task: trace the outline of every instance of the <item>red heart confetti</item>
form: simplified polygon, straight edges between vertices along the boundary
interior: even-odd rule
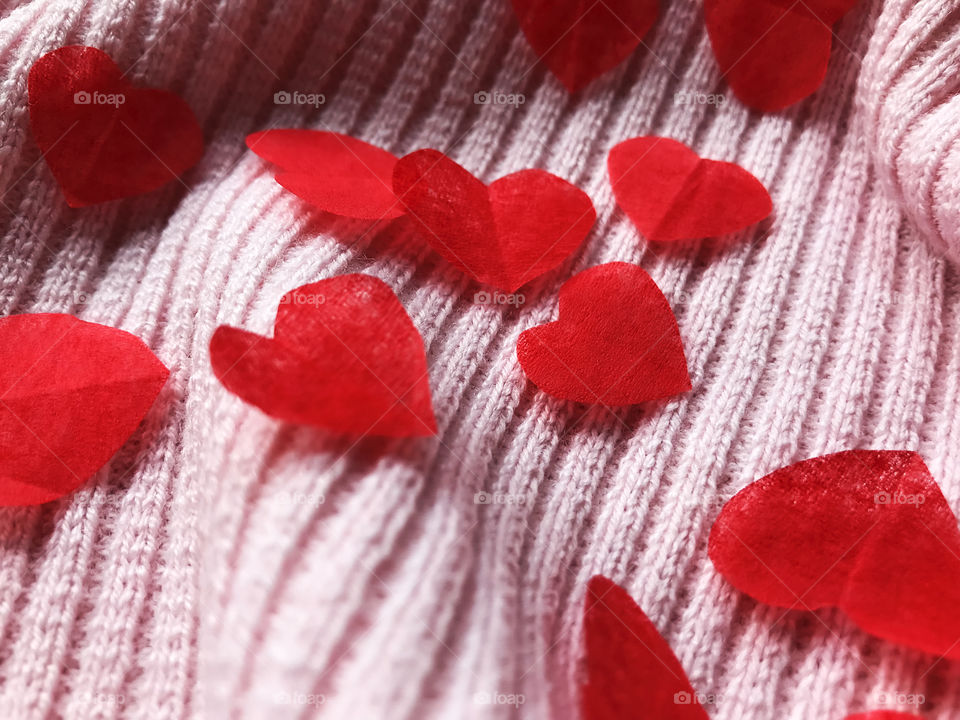
[[[919,455],[913,452],[856,450],[810,459],[778,470],[747,486],[725,505],[711,532],[708,553],[719,572],[738,589],[765,603],[785,608],[813,610],[831,606],[839,607],[861,628],[884,639],[947,657],[960,658],[960,552],[960,535],[957,520]]]
[[[653,720],[706,720],[708,716],[701,705],[701,696],[694,691],[678,659],[651,621],[625,590],[604,576],[595,576],[589,581],[584,611],[585,667],[585,681],[581,688],[582,720],[623,720],[627,718],[649,718]]]
[[[559,296],[559,320],[523,331],[518,340],[518,357],[523,370],[533,383],[549,394],[563,399],[614,406],[628,405],[667,397],[690,390],[691,385],[678,326],[668,302],[651,277],[639,266],[618,262],[596,266],[578,274],[562,286]]]
[[[707,30],[721,71],[736,95],[747,105],[755,109],[768,112],[778,111],[806,98],[819,88],[826,75],[832,44],[833,25],[856,5],[856,0],[807,0],[793,3],[780,0],[705,0],[704,9]]]
[[[32,65],[28,79],[31,128],[36,142],[70,206],[80,207],[149,192],[175,179],[199,161],[203,151],[202,132],[191,110],[181,98],[164,90],[135,88],[108,55],[96,48],[81,46],[67,46],[44,55]]]
[[[702,159],[686,145],[671,139],[659,137],[638,137],[620,143],[611,150],[608,159],[608,171],[617,202],[647,239],[657,243],[718,236],[746,228],[769,216],[772,210],[772,203],[768,191],[754,176],[735,164]]]
[[[659,9],[659,0],[606,0],[599,2],[592,0],[512,0],[512,4],[522,30],[536,53],[570,92],[576,92],[596,78],[618,65],[632,53],[655,23]]]
[[[272,129],[251,134],[246,139],[247,145],[254,153],[282,169],[275,177],[278,183],[314,207],[339,216],[363,219],[393,219],[405,213],[393,192],[392,180],[397,158],[383,149],[349,136],[331,132],[293,129]]]
[[[141,423],[167,379],[169,372],[138,337],[117,329],[83,321],[66,314],[26,314],[0,318],[0,506],[38,505],[60,498],[81,486],[118,451]]]
[[[542,170],[528,169],[505,176],[487,186],[455,162],[436,150],[421,150],[399,159],[394,174],[393,189],[430,245],[449,262],[478,281],[511,292],[558,265],[582,244],[597,216],[590,198],[578,188],[562,179]]]
[[[425,352],[420,335],[393,291],[380,279],[360,274],[338,276],[287,292],[279,304],[272,339],[227,326],[217,327],[209,344],[213,372],[229,391],[275,418],[349,434],[398,437],[435,435],[436,425],[432,410]]]

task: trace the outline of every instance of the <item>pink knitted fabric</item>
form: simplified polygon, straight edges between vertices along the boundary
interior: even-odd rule
[[[581,602],[589,576],[603,572],[630,591],[671,644],[699,692],[717,697],[708,710],[714,720],[839,718],[884,706],[944,720],[960,716],[960,680],[957,665],[873,639],[836,612],[788,613],[752,602],[719,577],[705,554],[708,531],[723,502],[753,479],[795,460],[855,446],[920,451],[955,509],[960,511],[960,276],[942,254],[960,255],[959,0],[864,0],[838,24],[828,78],[816,96],[781,114],[759,115],[740,105],[719,76],[696,0],[664,1],[658,24],[630,60],[573,97],[536,60],[505,0],[199,0],[35,0],[8,3],[0,19],[0,219],[2,312],[61,311],[142,336],[173,374],[139,433],[110,464],[75,495],[39,508],[0,510],[0,718],[12,720],[130,718],[575,719]],[[428,250],[402,223],[376,226],[315,214],[273,181],[270,169],[243,146],[246,133],[272,127],[306,127],[350,133],[398,153],[437,147],[487,181],[526,167],[541,167],[576,183],[592,196],[600,217],[583,248],[564,266],[527,286],[519,309],[475,302],[479,288]],[[206,345],[219,323],[268,333],[279,297],[295,286],[350,271],[374,274],[395,289],[425,339],[439,433],[435,440],[355,442],[273,421],[224,391],[211,373]],[[29,134],[25,77],[42,53],[75,42],[107,51],[136,82],[175,90],[193,107],[204,129],[208,152],[184,180],[141,198],[69,210]],[[520,331],[555,318],[557,289],[573,271],[614,260],[639,263],[655,278],[677,312],[694,390],[669,401],[615,412],[554,401],[526,382],[514,355]],[[616,142],[645,133],[676,137],[707,157],[737,162],[760,178],[773,194],[775,218],[729,243],[690,242],[669,251],[646,246],[611,197],[605,155]],[[324,94],[322,105],[274,104],[280,91]],[[523,104],[475,103],[477,92],[523,95]]]
[[[938,251],[960,263],[960,96],[960,38],[958,34],[960,3],[935,0],[921,0],[913,3],[894,3],[885,13],[877,27],[865,61],[862,79],[864,125],[882,180],[901,201],[907,216]]]

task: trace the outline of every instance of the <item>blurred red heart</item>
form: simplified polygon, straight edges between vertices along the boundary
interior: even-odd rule
[[[215,375],[229,391],[273,417],[289,422],[305,424],[353,435],[377,435],[395,437],[435,435],[436,425],[431,404],[426,359],[421,337],[393,291],[379,279],[360,274],[335,277],[295,289],[283,297],[279,305],[272,339],[227,326],[218,326],[210,341],[210,358]]]
[[[392,185],[393,173],[397,158],[385,150],[352,137],[332,132],[292,129],[272,129],[251,134],[245,139],[249,149],[261,157],[279,166],[281,170],[275,177],[278,183],[314,207],[341,216],[364,219],[392,219],[405,213],[394,195]]]
[[[595,576],[589,581],[584,610],[584,626],[586,678],[581,690],[582,720],[623,720],[627,718],[649,718],[653,720],[709,720],[700,702],[701,696],[694,691],[681,664],[651,621],[625,590],[604,576]]]
[[[833,606],[841,608],[859,627],[880,637],[935,654],[960,659],[960,554],[960,532],[957,520],[921,458],[915,452],[856,450],[815,458],[782,468],[747,486],[726,504],[712,528],[708,552],[718,571],[737,588],[764,603],[786,608],[811,610]]]
[[[563,399],[614,406],[628,405],[667,397],[690,390],[691,386],[678,325],[668,302],[650,276],[639,266],[623,263],[611,263],[591,268],[578,274],[562,286],[559,295],[559,320],[523,331],[518,340],[518,360],[531,381],[547,393]]]
[[[421,150],[399,159],[394,174],[394,190],[429,244],[449,262],[478,281],[511,292],[558,265],[581,245],[595,221],[596,215],[591,199],[577,187],[545,171],[530,169],[508,175],[487,186],[455,162],[436,150]]]
[[[772,211],[771,199],[766,189],[755,177],[742,168],[732,163],[702,159],[683,143],[664,137],[638,137],[619,143],[608,155],[608,171],[617,202],[648,240],[658,242],[715,237],[748,227],[767,217]]]
[[[139,338],[123,331],[61,314],[26,314],[0,318],[0,506],[40,504],[54,500],[78,488],[119,450],[138,426],[154,402],[170,373]]]
[[[522,30],[536,53],[571,93],[577,91],[627,58],[641,42],[656,21],[659,9],[659,0],[544,0],[511,0]]]
[[[804,99],[817,90],[825,78],[831,50],[833,25],[856,4],[856,0],[806,0],[802,2],[785,2],[781,0],[705,0],[704,7],[706,26],[720,69],[736,95],[747,105],[758,110],[770,112],[778,111]]]
[[[173,180],[198,162],[203,152],[202,132],[191,110],[182,99],[165,90],[136,88],[127,81],[114,61],[95,47],[67,46],[44,55],[33,64],[28,77],[31,128],[36,142],[70,206],[79,207],[149,192]]]

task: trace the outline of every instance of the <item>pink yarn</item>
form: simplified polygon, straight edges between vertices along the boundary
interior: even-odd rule
[[[290,0],[35,0],[11,3],[0,18],[0,304],[3,312],[65,311],[136,333],[172,369],[171,381],[139,434],[106,469],[73,496],[43,508],[0,511],[0,716],[5,720],[374,719],[575,718],[582,600],[588,578],[603,573],[631,592],[674,649],[698,692],[716,697],[712,720],[835,718],[918,695],[926,718],[944,720],[960,715],[960,687],[953,665],[873,639],[835,613],[789,614],[747,600],[719,577],[705,554],[709,530],[723,502],[749,482],[795,460],[855,446],[920,451],[955,510],[960,510],[960,276],[920,238],[956,248],[956,125],[951,123],[957,0],[864,0],[838,24],[827,82],[814,97],[782,114],[756,115],[737,102],[718,73],[697,0],[664,1],[657,26],[627,63],[573,97],[537,61],[505,0]],[[401,155],[426,146],[442,149],[486,182],[524,167],[541,167],[583,187],[599,210],[597,224],[574,259],[523,289],[522,307],[474,302],[478,288],[432,253],[403,223],[375,226],[316,215],[273,181],[271,169],[243,146],[245,134],[270,127],[308,127],[352,134]],[[374,274],[395,289],[424,338],[440,435],[427,442],[351,441],[275,422],[226,392],[212,375],[206,347],[219,323],[268,333],[280,297],[292,288],[349,271]],[[138,83],[169,88],[185,97],[203,125],[208,152],[184,180],[144,197],[78,210],[69,210],[29,134],[25,77],[43,52],[74,42],[101,47]],[[694,390],[664,403],[615,412],[554,401],[528,385],[516,361],[516,339],[524,329],[555,319],[557,289],[574,272],[610,260],[640,263],[659,284],[678,316]],[[670,252],[647,246],[614,202],[605,167],[614,144],[639,134],[675,137],[705,157],[738,162],[771,189],[773,221],[726,243],[691,243]],[[325,96],[323,105],[274,104],[281,91]],[[479,92],[525,97],[523,104],[474,103]]]
[[[864,73],[862,81],[865,128],[883,182],[900,201],[906,214],[936,250],[956,262],[960,262],[960,71],[960,1],[920,0],[887,3],[864,61]]]

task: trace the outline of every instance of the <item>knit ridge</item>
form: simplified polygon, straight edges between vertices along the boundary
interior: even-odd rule
[[[505,0],[330,0],[326,2],[86,0],[35,0],[11,5],[0,19],[0,259],[0,303],[4,312],[68,312],[138,334],[171,370],[171,379],[139,431],[110,464],[73,495],[43,507],[0,511],[0,715],[8,719],[515,718],[577,720],[582,601],[588,578],[601,572],[626,587],[672,646],[698,692],[718,698],[707,710],[713,720],[837,718],[877,707],[881,694],[922,694],[924,717],[946,720],[960,714],[960,686],[949,663],[871,638],[837,612],[789,613],[754,603],[720,579],[706,554],[707,535],[723,503],[752,480],[795,460],[854,447],[919,450],[954,508],[960,509],[960,274],[950,260],[960,260],[959,0],[861,2],[837,25],[827,80],[812,98],[779,114],[757,114],[736,101],[717,68],[697,1],[662,2],[661,17],[636,53],[580,93],[570,95],[535,57]],[[541,167],[583,188],[597,206],[597,224],[570,260],[522,288],[524,303],[507,309],[474,301],[481,287],[440,259],[404,220],[372,224],[316,213],[273,181],[273,169],[244,147],[246,134],[280,126],[348,133],[400,155],[427,147],[442,150],[485,182],[528,167]],[[221,323],[270,334],[279,298],[299,285],[350,272],[374,274],[397,293],[425,341],[439,435],[422,441],[344,438],[275,421],[226,392],[209,369],[208,340]],[[168,88],[185,97],[203,127],[207,150],[199,165],[155,193],[79,210],[68,209],[30,134],[25,75],[39,55],[66,44],[92,44],[109,53],[135,84]],[[524,329],[556,319],[559,286],[576,272],[611,260],[638,263],[655,279],[677,314],[694,390],[663,402],[616,410],[568,404],[537,391],[518,366],[515,341]],[[676,138],[708,158],[739,163],[771,190],[775,216],[730,238],[651,247],[614,202],[605,161],[615,143],[642,134]],[[320,107],[274,103],[279,91],[324,94]],[[480,91],[522,94],[522,106],[475,103]],[[699,95],[724,97],[718,105],[689,101]],[[477,503],[480,491],[511,502]]]

